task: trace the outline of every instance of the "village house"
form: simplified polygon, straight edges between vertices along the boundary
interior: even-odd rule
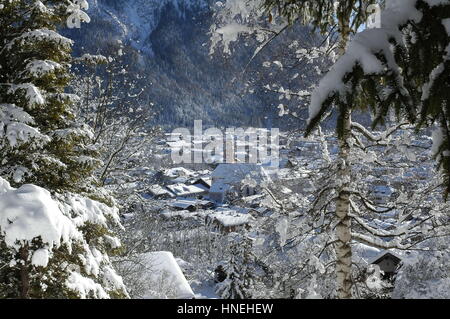
[[[192,199],[180,199],[173,202],[169,203],[169,206],[177,210],[183,210],[194,211],[198,209],[209,209],[214,207],[214,203],[211,202],[206,200]]]
[[[393,277],[397,270],[398,266],[401,262],[401,258],[396,255],[392,252],[388,251],[384,251],[384,252],[372,259],[369,263],[374,265],[378,265],[380,269],[380,270],[384,272],[383,279],[390,279]]]
[[[225,234],[233,232],[237,232],[243,230],[250,230],[250,223],[254,218],[249,214],[245,214],[237,212],[234,210],[225,210],[223,211],[216,211],[206,216],[205,220],[205,224],[209,226],[214,230],[218,231]]]
[[[176,200],[168,205],[176,210],[187,210],[191,212],[195,211],[197,208],[194,201],[180,200]]]
[[[209,191],[209,198],[217,202],[221,203],[225,202],[228,194],[232,190],[236,192],[243,197],[249,196],[257,194],[259,185],[264,181],[271,181],[270,170],[262,165],[253,164],[235,163],[231,164],[221,164],[216,167],[212,174],[212,185]],[[245,180],[251,180],[251,183],[246,183]]]
[[[202,198],[206,195],[208,194],[208,190],[203,187],[201,187],[194,185],[188,185],[180,183],[176,184],[170,185],[167,185],[167,189],[177,197],[198,198]]]
[[[148,194],[154,199],[166,199],[173,198],[176,196],[167,189],[157,184],[153,185],[151,185],[147,190]]]

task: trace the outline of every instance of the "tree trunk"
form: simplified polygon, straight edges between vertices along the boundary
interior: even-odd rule
[[[340,151],[339,155],[341,163],[339,168],[338,177],[341,184],[338,190],[338,196],[336,204],[336,215],[338,219],[338,223],[336,227],[336,232],[337,242],[335,245],[335,250],[337,259],[336,264],[337,290],[337,296],[341,299],[348,299],[352,297],[351,288],[352,288],[351,271],[352,262],[351,241],[351,220],[349,215],[350,201],[350,196],[349,187],[350,189],[351,167],[349,162],[350,148],[347,141],[351,133],[351,110],[349,109],[343,114],[344,122],[344,133],[342,139],[339,141]]]
[[[352,262],[351,239],[351,219],[349,215],[350,205],[350,194],[351,164],[349,158],[351,150],[348,141],[351,136],[351,113],[352,107],[351,105],[346,108],[341,115],[343,119],[342,135],[339,140],[339,158],[340,162],[339,171],[337,175],[341,184],[338,189],[338,197],[336,203],[336,216],[338,220],[336,228],[336,235],[337,243],[335,244],[336,264],[337,298],[342,299],[348,299],[352,298],[352,287],[351,270]],[[345,54],[347,44],[350,32],[348,25],[349,24],[342,20],[340,21],[341,39],[339,45],[340,56]]]
[[[29,282],[28,259],[28,248],[29,247],[25,246],[21,248],[20,248],[19,252],[21,261],[22,263],[20,266],[20,298],[23,299],[30,299],[29,292],[30,285]]]

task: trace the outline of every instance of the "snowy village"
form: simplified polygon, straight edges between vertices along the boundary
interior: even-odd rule
[[[449,299],[450,295],[450,35],[450,0],[314,0],[0,0],[0,299],[176,299],[181,300],[344,299]],[[188,313],[187,302],[180,311]]]

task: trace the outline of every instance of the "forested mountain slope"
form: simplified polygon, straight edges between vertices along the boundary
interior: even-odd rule
[[[144,82],[148,87],[145,93],[149,102],[154,102],[159,112],[154,123],[173,126],[191,126],[194,119],[203,119],[206,124],[217,125],[251,125],[256,126],[265,125],[262,109],[268,107],[261,95],[244,94],[244,79],[241,75],[244,67],[253,54],[253,48],[242,50],[240,55],[229,59],[209,55],[209,39],[208,34],[212,14],[205,0],[152,0],[148,1],[96,0],[90,2],[89,14],[91,18],[89,28],[70,30],[70,36],[76,40],[76,51],[107,55],[113,54],[119,39],[125,46],[128,60],[131,66],[127,71],[132,74],[140,74],[145,76]],[[272,115],[276,115],[276,110],[272,110]]]

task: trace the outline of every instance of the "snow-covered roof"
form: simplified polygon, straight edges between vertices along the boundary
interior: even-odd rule
[[[193,186],[195,186],[201,189],[202,189],[206,192],[208,192],[210,188],[202,184],[193,184]]]
[[[173,185],[174,184],[184,184],[188,182],[188,178],[186,177],[178,177],[173,179],[172,180],[168,182]]]
[[[176,208],[187,209],[190,207],[195,207],[196,204],[195,201],[181,200],[177,200],[177,201],[170,203],[170,207],[171,206]]]
[[[206,207],[214,204],[213,203],[213,202],[207,200],[193,199],[185,198],[187,199],[179,199],[173,202],[169,203],[169,207],[170,206],[178,208],[185,209],[191,206]]]
[[[195,185],[189,185],[178,183],[180,184],[168,185],[167,188],[174,194],[180,197],[192,195],[201,194],[205,193],[205,189],[199,187]]]
[[[210,219],[218,221],[221,224],[226,227],[234,226],[238,226],[247,224],[251,221],[252,217],[250,214],[242,214],[237,212],[233,210],[226,210],[224,211],[216,211],[213,213],[209,215]]]
[[[388,256],[390,256],[394,258],[395,260],[400,261],[403,259],[390,250],[385,250],[381,252],[381,253],[374,257],[369,260],[368,261],[369,264],[375,264],[379,262],[384,258]]]
[[[168,195],[171,197],[175,196],[170,191],[159,185],[155,184],[156,185],[151,185],[148,189],[149,192],[154,196]]]
[[[175,291],[176,298],[181,299],[193,299],[195,296],[179,265],[177,264],[176,260],[171,252],[163,251],[158,252],[152,252],[144,254],[144,259],[148,264],[148,265],[151,270],[150,279],[156,284],[163,279],[167,283],[172,285]]]
[[[161,212],[161,216],[166,219],[171,219],[176,218],[185,219],[183,220],[194,218],[197,216],[196,214],[187,210],[180,210],[174,211],[167,209],[166,209]]]
[[[197,173],[191,170],[187,169],[183,167],[178,167],[174,168],[168,169],[164,171],[164,175],[171,178],[182,177],[184,176],[189,177],[193,177],[197,176]]]

